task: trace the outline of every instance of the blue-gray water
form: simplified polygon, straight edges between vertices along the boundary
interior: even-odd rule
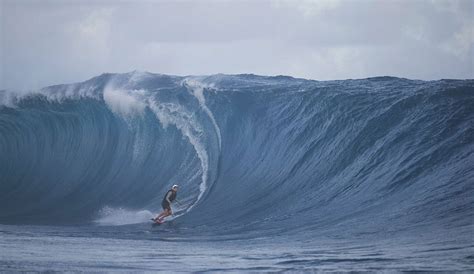
[[[417,81],[388,77],[322,82],[284,77],[265,77],[250,75],[195,77],[182,77],[133,72],[125,74],[104,74],[82,83],[54,86],[22,94],[0,90],[0,270],[49,270],[66,271],[126,270],[201,271],[242,270],[278,271],[283,270],[443,270],[474,271],[474,80]],[[175,183],[180,185],[174,217],[161,226],[152,227],[149,219],[160,210],[161,199],[168,188]]]

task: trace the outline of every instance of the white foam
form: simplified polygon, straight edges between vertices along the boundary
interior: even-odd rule
[[[91,85],[80,86],[80,84],[72,84],[60,88],[56,87],[49,87],[37,90],[11,90],[3,91],[0,97],[0,105],[11,107],[16,107],[18,102],[29,97],[34,96],[40,95],[45,97],[49,102],[56,102],[60,103],[64,101],[69,99],[76,100],[84,98],[100,99],[100,94],[97,90],[97,86]]]
[[[143,116],[146,105],[143,101],[143,97],[147,92],[143,90],[124,90],[115,88],[111,86],[107,86],[104,90],[103,95],[104,100],[107,105],[111,111],[125,118],[132,116],[138,115]]]
[[[138,83],[144,80],[153,76],[150,72],[136,70],[131,73],[129,80],[130,83]]]
[[[96,224],[106,226],[114,226],[134,224],[147,222],[154,217],[153,213],[147,210],[141,210],[137,211],[129,210],[122,208],[117,208],[105,207],[99,211],[99,219],[95,221]]]
[[[15,92],[9,91],[1,91],[0,94],[0,105],[3,106],[11,107],[11,108],[15,107],[15,103],[18,99],[17,100],[18,96]]]
[[[204,89],[213,90],[217,90],[214,85],[208,85],[201,82],[195,79],[188,78],[184,80],[183,80],[182,84],[185,86],[189,87],[192,93],[199,102],[201,107],[206,113],[208,115],[212,122],[218,137],[219,149],[220,151],[221,147],[221,132],[219,127],[218,126],[213,114],[207,106],[206,103],[204,93]]]

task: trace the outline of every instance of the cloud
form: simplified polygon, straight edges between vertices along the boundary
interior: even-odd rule
[[[326,11],[338,8],[342,4],[342,0],[302,0],[298,1],[286,0],[277,0],[273,2],[277,8],[282,8],[280,7],[287,8],[295,8],[305,16],[308,17],[312,16],[319,15]]]
[[[366,77],[386,74],[411,78],[431,79],[446,78],[473,78],[473,0],[448,1],[419,0],[375,1],[370,0],[350,1],[290,1],[284,0],[248,2],[244,1],[93,1],[81,0],[67,1],[2,0],[1,5],[1,49],[0,88],[34,88],[59,83],[80,81],[104,72],[126,72],[136,69],[178,75],[222,73],[235,73],[282,74],[322,80]]]

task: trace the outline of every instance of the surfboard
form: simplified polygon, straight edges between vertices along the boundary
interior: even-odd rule
[[[163,219],[161,222],[156,220],[153,218],[149,219],[153,222],[152,225],[155,226],[163,224],[165,222]]]

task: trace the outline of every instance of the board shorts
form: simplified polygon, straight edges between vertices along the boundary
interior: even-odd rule
[[[161,202],[163,203],[161,204],[163,209],[165,210],[168,209],[166,210],[171,210],[170,204],[168,202],[164,201],[165,202]]]

